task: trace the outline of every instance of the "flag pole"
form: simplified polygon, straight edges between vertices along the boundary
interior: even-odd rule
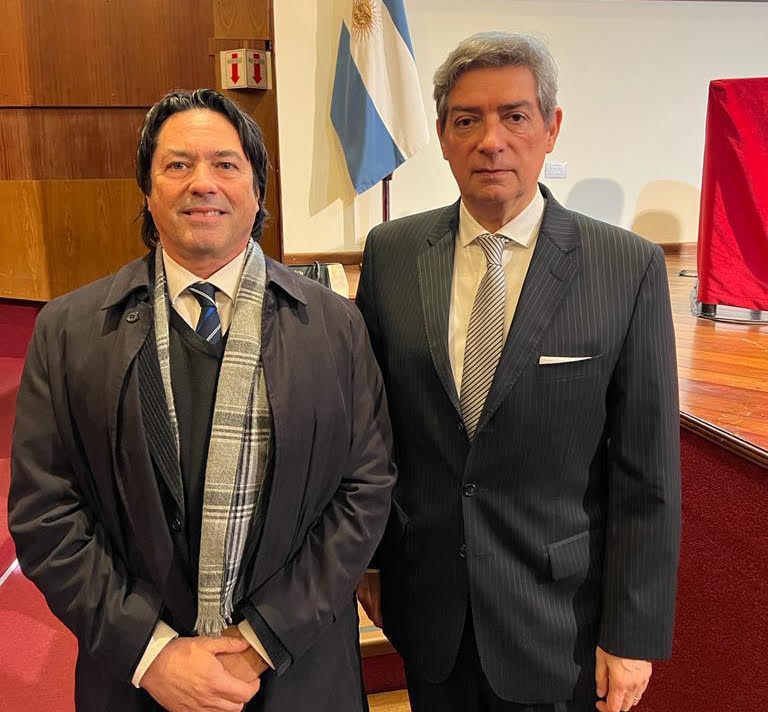
[[[390,195],[389,184],[393,178],[391,173],[382,179],[382,218],[383,222],[389,221],[390,211]]]

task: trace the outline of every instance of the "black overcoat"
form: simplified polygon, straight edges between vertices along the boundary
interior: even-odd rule
[[[157,709],[148,694],[129,683],[158,617],[170,622],[183,634],[189,634],[195,619],[195,586],[183,565],[183,503],[178,501],[180,479],[154,347],[148,256],[107,277],[47,304],[38,317],[19,392],[13,445],[9,521],[23,572],[42,590],[52,610],[77,636],[76,704],[80,712],[119,712]],[[390,457],[390,428],[382,382],[362,319],[352,304],[268,259],[263,318],[263,363],[274,427],[274,468],[260,544],[246,549],[247,565],[238,596],[238,611],[256,610],[289,653],[290,663],[282,674],[265,673],[262,689],[249,708],[287,712],[309,709],[332,712],[360,710],[365,704],[360,682],[357,616],[352,591],[381,535],[387,516],[395,473]]]

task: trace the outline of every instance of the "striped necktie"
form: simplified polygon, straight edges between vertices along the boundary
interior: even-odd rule
[[[484,251],[487,264],[487,270],[479,285],[471,312],[467,334],[460,398],[461,413],[468,436],[473,439],[501,354],[504,341],[504,327],[506,294],[504,273],[501,261],[504,246],[509,237],[485,233],[474,240]]]
[[[205,282],[199,282],[191,285],[187,288],[195,297],[199,303],[201,308],[200,315],[195,330],[197,334],[207,341],[213,344],[220,343],[222,336],[221,331],[222,331],[220,319],[215,300],[215,295],[217,288],[212,284]]]

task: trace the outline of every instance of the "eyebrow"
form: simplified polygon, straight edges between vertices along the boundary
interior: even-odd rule
[[[168,149],[163,153],[163,157],[174,157],[190,159],[194,157],[192,153],[179,149]],[[242,159],[245,157],[241,153],[235,150],[225,149],[227,150],[220,150],[213,153],[213,157],[218,158],[238,158]]]
[[[502,105],[497,108],[501,111],[508,111],[518,109],[529,109],[533,106],[532,102],[525,100]],[[461,112],[474,113],[480,113],[481,110],[479,106],[456,105],[449,108],[449,113]]]

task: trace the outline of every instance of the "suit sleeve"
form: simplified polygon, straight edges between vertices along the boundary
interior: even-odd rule
[[[28,353],[17,402],[12,454],[9,500],[9,526],[14,539],[21,569],[43,593],[52,611],[77,637],[81,654],[102,660],[116,677],[128,681],[150,638],[161,606],[160,595],[148,582],[131,578],[97,516],[92,501],[82,492],[87,485],[75,473],[75,468],[68,454],[73,436],[67,435],[65,389],[61,383],[50,383],[47,354],[62,355],[58,344],[48,344],[46,337],[48,311],[41,312]],[[54,407],[54,391],[59,399]]]
[[[374,274],[374,231],[372,230],[369,234],[365,245],[362,262],[361,274],[355,301],[358,308],[362,314],[367,328],[374,354],[381,366],[382,359],[379,324],[375,297]]]
[[[375,250],[376,242],[375,235],[378,228],[373,228],[367,238],[364,250],[361,273],[356,299],[356,304],[364,319],[371,342],[373,351],[386,382],[387,378],[385,357],[381,336],[375,286]],[[380,569],[390,554],[390,550],[396,546],[402,538],[407,517],[393,495],[392,505],[386,527],[380,543],[373,555],[369,564],[370,569]],[[393,456],[397,461],[396,446],[393,446]]]
[[[671,655],[680,533],[679,410],[675,343],[665,265],[662,250],[656,247],[640,286],[631,320],[608,393],[608,505],[603,584],[603,609],[598,644],[609,653],[635,659],[665,658]]]
[[[274,661],[278,675],[307,651],[338,614],[352,603],[353,592],[381,536],[387,519],[396,472],[391,457],[391,431],[381,375],[371,352],[369,340],[362,319],[351,304],[349,310],[352,331],[351,384],[351,407],[352,429],[348,457],[338,460],[346,463],[338,487],[291,560],[250,596],[242,611]],[[290,657],[280,655],[280,648],[271,636],[277,638]]]

